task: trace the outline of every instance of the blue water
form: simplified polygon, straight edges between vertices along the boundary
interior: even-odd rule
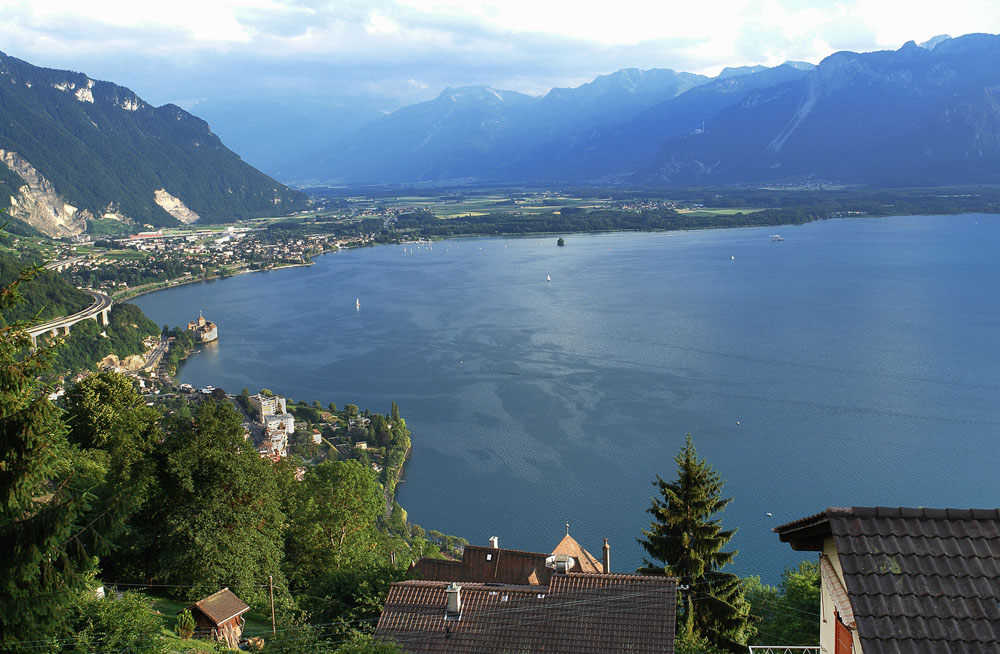
[[[771,243],[772,228],[667,233],[566,236],[566,247],[556,247],[556,237],[450,240],[408,252],[400,245],[345,251],[321,257],[313,267],[260,273],[181,287],[138,298],[136,302],[156,323],[184,324],[201,310],[220,327],[220,340],[182,365],[180,380],[235,391],[267,387],[297,399],[352,403],[385,413],[396,400],[413,434],[413,452],[398,497],[412,521],[483,544],[496,534],[502,547],[549,552],[570,522],[572,534],[595,555],[609,537],[613,571],[635,570],[644,554],[636,541],[648,524],[653,479],[675,476],[674,456],[690,432],[700,454],[721,474],[734,501],[722,515],[723,526],[737,527],[735,572],[776,580],[785,566],[809,556],[780,543],[770,528],[833,506],[858,505],[996,507],[1000,457],[993,448],[1000,422],[1000,296],[997,292],[1000,216],[969,216],[839,220],[781,229],[785,242]]]

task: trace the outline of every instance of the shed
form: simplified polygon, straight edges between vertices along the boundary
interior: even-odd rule
[[[184,610],[190,610],[195,622],[195,636],[218,641],[228,647],[234,649],[238,648],[240,637],[242,633],[245,620],[240,616],[251,608],[227,588],[223,589],[189,606]]]

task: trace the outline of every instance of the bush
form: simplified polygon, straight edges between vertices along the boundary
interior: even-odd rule
[[[183,640],[189,639],[192,637],[195,630],[195,621],[190,611],[186,609],[177,616],[177,620],[174,629],[178,636]]]

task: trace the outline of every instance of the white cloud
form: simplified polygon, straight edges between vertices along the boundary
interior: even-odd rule
[[[136,87],[137,91],[196,97],[262,83],[328,91],[379,88],[388,95],[424,96],[449,85],[486,84],[539,94],[554,85],[574,85],[623,67],[660,67],[713,74],[726,65],[776,64],[789,59],[817,61],[838,49],[866,50],[898,47],[908,39],[922,40],[941,33],[1000,32],[1000,6],[984,0],[952,0],[945,11],[925,0],[715,0],[711,2],[680,2],[676,0],[623,0],[591,6],[572,0],[203,0],[142,1],[128,0],[0,0],[0,42],[6,52],[40,64],[82,70]],[[410,84],[412,79],[421,79],[421,89]]]

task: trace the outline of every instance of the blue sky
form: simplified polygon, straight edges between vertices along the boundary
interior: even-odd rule
[[[174,0],[167,2],[136,0],[0,0],[0,50],[39,65],[76,70],[126,85],[154,104],[172,102],[189,107],[201,100],[257,96],[309,100],[362,102],[382,110],[434,97],[445,87],[477,84],[541,95],[554,86],[575,86],[624,67],[663,68],[713,74],[726,65],[776,64],[789,59],[816,62],[836,50],[896,49],[910,38],[919,42],[941,33],[1000,32],[1000,4],[994,1],[848,0],[837,2],[807,2],[800,0],[716,0],[697,2],[618,0],[588,5],[577,0],[472,2],[455,0],[337,0]]]

